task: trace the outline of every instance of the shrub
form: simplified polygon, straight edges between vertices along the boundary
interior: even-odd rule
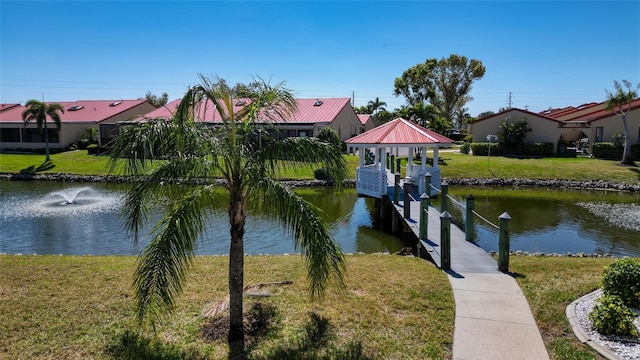
[[[473,155],[484,156],[489,155],[489,147],[491,147],[491,155],[503,155],[503,149],[501,145],[497,143],[480,142],[482,143],[472,143],[471,148]]]
[[[636,258],[623,258],[605,267],[603,273],[602,288],[605,294],[619,296],[625,305],[631,307],[640,308],[640,259]]]
[[[100,154],[104,152],[104,148],[100,147],[96,144],[91,144],[87,146],[87,153],[91,155],[96,155]]]
[[[314,178],[318,180],[331,180],[331,179],[326,168],[319,168],[315,170],[314,171]]]
[[[622,157],[622,149],[616,147],[614,143],[610,142],[599,142],[592,145],[592,153],[595,158],[618,159]]]
[[[595,330],[602,334],[607,335],[637,336],[638,332],[633,323],[635,315],[630,309],[626,307],[620,297],[613,295],[603,295],[597,302],[595,306],[588,316],[592,322]]]
[[[523,146],[523,155],[530,156],[549,156],[553,155],[554,151],[553,147],[553,143],[547,143],[533,142],[531,143],[525,143]]]
[[[460,148],[460,152],[463,154],[469,154],[469,153],[471,149],[471,144],[468,142],[464,142],[462,146]]]
[[[341,148],[342,144],[342,143],[338,134],[335,130],[329,127],[324,127],[318,131],[316,135],[316,139],[317,138],[320,140],[330,144],[335,147],[340,148]]]
[[[635,144],[631,146],[631,148],[632,158],[637,161],[640,161],[640,142],[639,144]]]

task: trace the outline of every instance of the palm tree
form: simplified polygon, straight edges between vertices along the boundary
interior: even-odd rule
[[[38,100],[32,99],[25,104],[26,108],[22,113],[22,117],[25,128],[29,122],[35,120],[37,125],[38,130],[42,133],[44,130],[44,134],[46,153],[46,158],[45,162],[50,162],[49,139],[49,135],[47,125],[47,115],[53,121],[58,131],[61,129],[62,123],[60,115],[58,111],[64,113],[64,109],[63,106],[57,103],[47,104]]]
[[[637,98],[637,89],[640,88],[640,83],[636,88],[632,90],[632,85],[629,81],[623,80],[623,83],[626,88],[626,91],[619,82],[615,81],[614,82],[615,93],[605,90],[607,94],[607,100],[605,104],[605,109],[609,111],[613,110],[618,115],[622,118],[625,141],[622,160],[619,163],[625,165],[636,166],[631,153],[631,139],[629,135],[626,116],[629,111],[631,106],[631,102]]]
[[[138,319],[142,320],[147,313],[156,319],[162,312],[172,309],[192,260],[199,237],[203,234],[207,217],[213,215],[210,199],[217,196],[210,184],[185,188],[175,185],[171,180],[210,179],[221,175],[228,198],[228,216],[230,227],[229,269],[230,325],[228,339],[233,349],[244,343],[242,320],[243,307],[244,251],[243,237],[245,229],[247,205],[257,211],[262,211],[288,228],[295,239],[295,245],[306,258],[310,295],[314,297],[322,293],[331,281],[343,287],[344,256],[315,209],[275,178],[281,170],[305,163],[321,163],[338,185],[346,175],[346,165],[339,150],[312,137],[277,139],[278,132],[266,125],[272,121],[282,121],[295,109],[296,101],[283,83],[272,86],[260,79],[259,85],[251,89],[248,105],[234,112],[236,93],[220,80],[200,75],[201,84],[188,89],[171,121],[154,120],[125,127],[115,139],[110,162],[112,172],[123,162],[126,173],[138,175],[147,172],[125,196],[123,211],[127,226],[137,242],[139,229],[144,225],[149,207],[163,195],[167,204],[163,218],[156,224],[151,241],[139,257],[134,277]],[[204,126],[195,120],[206,120],[199,115],[211,113],[210,104],[215,108],[215,116],[222,121],[216,126]],[[148,163],[159,156],[164,158],[153,170],[149,170]]]
[[[429,124],[434,121],[438,114],[437,109],[433,106],[429,104],[425,104],[424,102],[418,102],[409,108],[410,119],[415,123],[426,128],[429,127]]]
[[[377,97],[373,100],[369,101],[367,107],[368,105],[368,107],[374,115],[375,114],[380,110],[385,110],[386,102],[382,101]]]

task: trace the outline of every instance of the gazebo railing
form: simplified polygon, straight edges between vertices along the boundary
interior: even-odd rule
[[[377,198],[381,198],[387,194],[387,178],[386,169],[380,170],[376,164],[366,166],[357,168],[356,173],[356,181],[357,193]]]

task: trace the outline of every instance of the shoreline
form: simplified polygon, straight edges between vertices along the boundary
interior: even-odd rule
[[[443,181],[447,181],[449,185],[474,186],[515,186],[591,190],[600,190],[630,192],[640,192],[640,184],[615,183],[602,180],[590,180],[586,181],[553,179],[547,180],[516,178],[447,178],[443,177]],[[135,182],[136,178],[131,176],[103,175],[48,174],[25,174],[1,173],[0,180],[11,181],[50,181],[92,183],[98,182],[119,183],[128,183]],[[306,187],[329,186],[333,185],[332,181],[308,179],[306,180],[281,180],[290,187]],[[218,185],[224,185],[224,180],[216,179],[208,182],[201,179],[185,182],[180,180],[179,183],[194,184],[214,183]],[[346,179],[342,182],[344,187],[355,187],[355,179]]]

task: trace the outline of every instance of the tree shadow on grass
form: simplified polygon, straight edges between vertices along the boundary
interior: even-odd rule
[[[302,360],[326,360],[333,359],[356,360],[367,360],[375,358],[364,354],[363,348],[361,342],[351,342],[342,346],[332,343],[336,338],[333,328],[329,320],[316,313],[312,312],[310,315],[310,320],[304,327],[302,331],[302,336],[297,340],[285,343],[279,347],[269,350],[266,355],[254,358],[257,359],[272,360],[279,359]]]
[[[208,359],[208,356],[200,353],[195,350],[185,350],[175,345],[164,342],[157,338],[145,336],[130,330],[126,330],[123,334],[116,338],[116,342],[107,348],[107,355],[115,359],[130,360],[180,360],[184,359],[197,360],[201,360]]]
[[[630,168],[629,170],[634,173],[635,173],[638,181],[640,182],[640,169],[636,168]]]
[[[46,161],[36,167],[37,166],[33,165],[28,167],[20,170],[20,174],[36,174],[34,173],[50,170],[54,168],[56,166],[50,161]]]

